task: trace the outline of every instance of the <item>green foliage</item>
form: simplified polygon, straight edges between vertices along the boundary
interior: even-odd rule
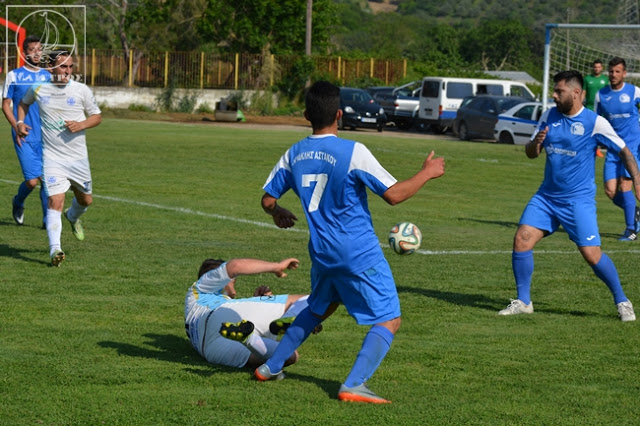
[[[635,422],[640,416],[638,398],[640,334],[637,323],[620,324],[607,287],[595,277],[563,231],[542,240],[536,249],[533,297],[536,313],[522,317],[497,317],[515,293],[510,263],[512,240],[520,213],[542,179],[544,159],[527,160],[522,147],[459,141],[448,137],[368,131],[342,132],[342,136],[363,142],[397,179],[411,178],[431,150],[446,158],[447,170],[444,177],[429,182],[409,201],[392,207],[375,195],[368,197],[375,229],[383,247],[389,227],[400,220],[412,220],[424,233],[422,252],[403,257],[384,249],[397,283],[404,319],[390,351],[369,384],[374,391],[394,402],[386,407],[340,403],[335,396],[352,365],[368,327],[357,326],[342,307],[325,322],[324,332],[309,338],[300,349],[300,362],[286,369],[285,381],[258,384],[247,370],[209,365],[190,345],[183,330],[184,298],[204,257],[253,257],[276,260],[292,256],[301,259],[301,267],[281,280],[271,275],[238,277],[236,288],[242,298],[260,284],[267,284],[277,293],[308,293],[310,266],[306,218],[291,191],[280,202],[300,218],[293,230],[277,229],[259,206],[263,183],[277,160],[292,143],[307,136],[309,129],[281,130],[107,119],[87,133],[94,186],[94,203],[83,217],[86,239],[76,242],[65,222],[61,241],[68,258],[60,268],[48,268],[47,236],[42,229],[38,193],[27,198],[24,227],[15,226],[8,209],[3,209],[0,249],[0,333],[0,389],[2,425],[309,425],[313,424],[378,425],[604,425]],[[598,215],[604,248],[615,263],[628,297],[638,305],[637,250],[615,239],[624,226],[622,212],[598,191]],[[22,177],[11,144],[0,144],[0,197],[10,201]],[[3,119],[0,132],[9,135],[9,126]]]
[[[305,56],[300,56],[293,64],[283,75],[277,86],[280,91],[287,99],[292,100],[299,96],[304,89],[306,83],[312,76],[315,67],[311,59]]]
[[[153,112],[153,108],[143,104],[137,104],[133,103],[135,104],[131,104],[126,108],[130,111],[134,111]]]
[[[178,104],[176,110],[178,112],[188,113],[192,113],[197,103],[199,97],[197,93],[192,93],[190,94],[186,94],[178,100]]]
[[[169,83],[156,98],[156,106],[158,111],[165,112],[180,112],[189,113],[193,112],[199,97],[197,93],[187,93],[183,96],[176,99],[177,95],[177,90],[172,80]]]
[[[305,51],[305,31],[306,1],[292,0],[273,1],[269,0],[245,0],[237,2],[230,2],[222,0],[208,0],[208,5],[198,23],[198,33],[203,39],[216,40],[225,51],[237,52],[258,53],[268,46],[274,54],[301,53]],[[323,52],[329,42],[330,26],[334,18],[332,2],[328,0],[314,0],[313,5],[313,16],[312,39],[316,49]]]
[[[197,113],[214,113],[214,110],[207,102],[203,102],[199,104],[195,111]]]

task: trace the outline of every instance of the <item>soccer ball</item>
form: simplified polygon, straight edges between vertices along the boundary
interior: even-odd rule
[[[393,226],[389,234],[389,245],[397,254],[404,255],[410,254],[419,249],[422,238],[421,231],[413,224],[409,222],[402,222]]]

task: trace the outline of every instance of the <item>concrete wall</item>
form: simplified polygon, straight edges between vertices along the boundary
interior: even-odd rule
[[[158,88],[134,88],[112,87],[103,87],[97,86],[91,88],[99,105],[103,105],[110,108],[127,108],[130,104],[143,105],[153,109],[156,109],[156,99],[165,90]],[[213,110],[216,104],[220,99],[238,91],[230,90],[207,90],[185,89],[175,89],[174,96],[176,103],[182,98],[186,96],[198,95],[197,107],[205,102]],[[242,91],[244,96],[244,100],[249,103],[251,98],[256,91],[248,90]]]

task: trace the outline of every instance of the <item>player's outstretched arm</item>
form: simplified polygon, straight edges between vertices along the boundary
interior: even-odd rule
[[[238,259],[232,259],[228,261],[226,266],[227,272],[230,278],[233,278],[239,275],[252,275],[264,273],[272,273],[281,278],[287,276],[286,271],[296,269],[299,265],[299,260],[294,258],[285,259],[279,262],[270,262],[258,259],[244,258],[240,258]]]
[[[410,178],[396,183],[387,189],[383,195],[383,199],[391,205],[395,205],[404,201],[412,197],[428,181],[439,177],[443,175],[445,171],[445,161],[443,157],[434,158],[435,153],[432,151],[425,160],[420,171]]]
[[[298,219],[293,213],[286,209],[281,207],[277,203],[277,199],[267,193],[265,193],[262,198],[261,203],[262,207],[265,212],[273,217],[274,222],[278,227],[283,228],[289,228],[295,225],[295,223]]]

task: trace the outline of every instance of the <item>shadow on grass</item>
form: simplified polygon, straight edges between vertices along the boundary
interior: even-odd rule
[[[154,334],[146,334],[142,336],[151,340],[144,344],[154,347],[153,349],[122,342],[105,341],[97,342],[100,347],[117,350],[118,355],[145,358],[163,361],[183,364],[195,367],[207,367],[206,369],[186,368],[185,371],[205,377],[209,377],[217,373],[236,373],[240,372],[247,373],[249,378],[253,381],[252,368],[236,368],[211,364],[202,358],[191,346],[188,339],[169,334],[164,335]],[[308,382],[315,384],[332,397],[336,397],[341,383],[333,380],[326,380],[299,374],[286,372],[287,378]]]
[[[500,310],[505,308],[508,304],[508,299],[494,299],[483,295],[459,293],[401,286],[397,288],[399,292],[412,293],[440,300],[460,306],[467,306],[492,311],[497,313]],[[610,314],[572,310],[564,310],[550,307],[545,303],[534,303],[535,313],[545,314],[566,315],[581,317],[610,317]]]
[[[468,294],[420,288],[415,288],[404,286],[397,287],[398,292],[411,293],[440,300],[457,305],[466,306],[488,310],[495,311],[502,309],[506,306],[505,299],[494,299],[483,295],[473,294]]]
[[[154,347],[154,349],[122,342],[104,341],[98,342],[98,345],[104,348],[111,348],[117,350],[118,355],[145,358],[196,366],[213,366],[201,358],[191,346],[188,339],[169,334],[164,335],[154,334],[145,334],[142,336],[151,340],[144,344]]]
[[[483,220],[472,218],[467,218],[462,217],[457,219],[461,221],[466,221],[479,223],[484,224],[489,224],[496,225],[508,228],[514,228],[514,229],[518,227],[518,222],[500,221]]]
[[[15,248],[4,244],[0,244],[0,257],[10,257],[21,260],[45,265],[49,265],[49,262],[40,259],[36,259],[25,256],[25,253],[32,253],[37,252],[39,257],[41,254],[42,256],[43,250],[39,250],[23,249]]]

